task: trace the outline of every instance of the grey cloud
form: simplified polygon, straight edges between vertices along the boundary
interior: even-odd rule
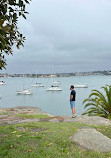
[[[29,14],[26,21],[20,18],[19,25],[20,31],[23,32],[27,39],[25,43],[25,47],[20,50],[20,54],[15,48],[13,57],[7,57],[8,64],[7,71],[13,71],[13,68],[9,68],[15,66],[14,71],[21,71],[20,67],[24,66],[23,71],[29,71],[33,71],[33,69],[37,64],[41,72],[47,72],[51,65],[54,65],[56,70],[54,71],[64,71],[64,66],[66,71],[82,71],[102,69],[108,68],[108,63],[110,69],[111,35],[111,19],[110,21],[111,13],[111,2],[108,0],[52,0],[33,0],[28,8],[30,14]],[[29,69],[27,70],[25,65],[29,66]],[[46,69],[43,68],[46,67]]]

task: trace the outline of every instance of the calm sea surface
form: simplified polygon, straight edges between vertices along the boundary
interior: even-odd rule
[[[58,92],[56,91],[54,92],[50,91],[50,92],[45,89],[51,86],[52,81],[50,78],[0,78],[0,80],[2,80],[6,82],[8,84],[4,85],[0,85],[0,94],[2,97],[0,100],[0,107],[4,108],[5,107],[25,106],[29,106],[40,107],[42,111],[45,111],[51,114],[56,115],[71,115],[71,111],[69,102],[70,92],[70,85],[75,84],[82,84],[86,83],[88,84],[88,88],[75,88],[76,92],[76,110],[78,115],[79,115],[84,111],[84,107],[82,104],[83,100],[88,97],[92,89],[96,89],[100,90],[100,87],[105,85],[107,84],[111,84],[111,76],[77,76],[75,77],[67,77],[55,78],[52,80],[57,81],[60,81],[61,83],[62,91]],[[37,82],[41,83],[46,87],[40,88],[32,88],[33,94],[31,95],[17,95],[16,92],[18,90],[22,90],[24,86],[24,88],[30,88],[32,83],[33,84]]]

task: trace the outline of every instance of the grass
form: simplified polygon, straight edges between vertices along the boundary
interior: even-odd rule
[[[51,117],[45,114],[38,114],[32,115],[34,114],[30,115],[32,114],[19,114],[15,115],[23,118],[48,118]]]
[[[5,126],[1,126],[0,129],[0,158],[51,158],[107,158],[111,157],[111,152],[109,153],[102,153],[90,151],[86,151],[86,150],[80,147],[75,143],[70,142],[69,137],[73,135],[80,128],[89,125],[86,125],[78,123],[62,123],[42,122],[37,122],[35,123],[29,123],[13,125]],[[90,126],[88,127],[93,127],[104,134],[105,135],[111,138],[111,128],[104,126]],[[20,129],[24,129],[25,130],[20,130]]]
[[[0,115],[9,115],[9,113],[2,112],[1,114],[0,112]]]

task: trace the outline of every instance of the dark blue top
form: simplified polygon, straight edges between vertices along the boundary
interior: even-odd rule
[[[73,97],[71,101],[75,101],[76,95],[76,94],[75,90],[72,90],[71,93],[72,96],[73,94]]]

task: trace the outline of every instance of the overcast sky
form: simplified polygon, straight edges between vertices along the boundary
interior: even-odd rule
[[[19,24],[19,29],[26,37],[25,47],[18,50],[14,49],[14,56],[7,56],[7,71],[2,72],[15,73],[50,73],[53,66],[53,73],[60,72],[78,72],[82,71],[105,70],[111,70],[111,0],[32,0],[31,4],[27,7],[30,14],[27,16],[27,20],[20,19]]]

